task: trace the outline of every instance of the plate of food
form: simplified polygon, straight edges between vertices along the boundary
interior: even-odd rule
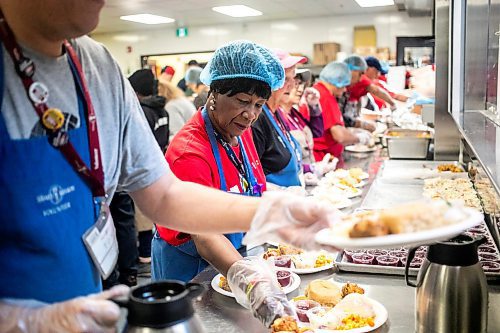
[[[333,254],[327,252],[322,250],[323,251],[315,251],[305,252],[301,254],[291,256],[292,263],[291,264],[291,271],[299,275],[315,273],[330,269],[334,266],[334,259]]]
[[[334,186],[338,184],[359,188],[365,186],[366,182],[362,179],[355,177],[351,176],[347,170],[342,170],[346,172],[330,172],[326,174],[320,182],[322,184],[328,184]]]
[[[334,208],[339,209],[343,209],[349,207],[353,205],[353,201],[347,197],[347,195],[342,191],[334,187],[317,187],[311,193],[313,197],[320,201],[333,205]]]
[[[336,223],[334,227],[324,229],[316,233],[315,238],[318,243],[333,246],[337,248],[357,249],[376,248],[392,248],[400,246],[414,246],[434,243],[452,238],[467,229],[481,223],[484,219],[483,214],[474,208],[464,207],[461,202],[449,202],[442,200],[424,200],[410,203],[383,210],[374,210],[357,212],[343,217],[341,222]]]
[[[299,288],[301,281],[300,277],[295,273],[289,271],[281,270],[276,271],[278,281],[286,295]],[[226,278],[222,274],[218,274],[212,279],[211,284],[212,288],[217,292],[223,295],[234,298],[234,294],[232,293]]]
[[[361,144],[354,144],[356,145],[345,146],[344,150],[349,152],[358,153],[367,153],[376,151],[377,148],[374,146],[369,146]]]
[[[269,261],[278,269],[282,268],[298,274],[308,274],[323,271],[332,268],[334,265],[334,258],[337,253],[330,253],[324,250],[318,251],[305,251],[301,249],[282,244],[281,244],[276,248],[270,248],[262,254],[262,258]]]
[[[354,283],[340,284],[330,279],[330,280],[312,280],[306,288],[304,296],[300,296],[293,299],[294,304],[297,315],[299,327],[307,327],[315,332],[329,333],[338,332],[344,332],[357,333],[368,332],[377,329],[387,321],[388,315],[387,311],[384,306],[375,300],[365,295],[365,290],[360,286]]]

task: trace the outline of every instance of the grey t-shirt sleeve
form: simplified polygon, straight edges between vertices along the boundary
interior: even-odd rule
[[[160,149],[148,124],[143,111],[133,90],[128,81],[120,74],[123,87],[123,109],[125,114],[122,141],[121,165],[117,191],[124,191],[129,192],[138,190],[144,188],[153,183],[168,171],[168,165]]]
[[[122,73],[117,63],[107,49],[101,44],[94,41],[87,37],[78,38],[83,65],[86,70],[92,97],[96,104],[95,108],[99,130],[99,139],[101,143],[107,193],[112,194],[116,191],[130,192],[142,189],[152,184],[168,171],[168,165],[156,141],[137,98],[129,82]]]

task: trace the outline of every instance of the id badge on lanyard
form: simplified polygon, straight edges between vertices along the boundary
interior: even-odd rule
[[[116,236],[116,232],[111,214],[108,206],[103,197],[102,199],[96,202],[97,208],[97,219],[94,225],[87,230],[82,237],[85,245],[95,265],[99,271],[102,278],[105,279],[111,274],[117,262],[118,256],[118,245]]]
[[[116,263],[118,255],[118,248],[115,229],[108,206],[105,201],[104,176],[97,129],[97,122],[89,91],[83,73],[82,66],[76,53],[68,41],[64,41],[64,47],[69,59],[70,66],[77,88],[79,107],[83,104],[86,115],[90,154],[90,167],[87,166],[69,140],[69,134],[61,127],[64,123],[64,116],[61,110],[48,107],[46,103],[49,95],[48,88],[41,82],[34,80],[35,67],[31,59],[24,55],[4,17],[0,8],[0,37],[5,47],[12,59],[17,73],[20,78],[27,93],[29,100],[48,134],[49,142],[55,149],[59,149],[63,155],[76,172],[80,175],[91,189],[96,207],[96,223],[86,231],[82,237],[85,245],[96,267],[104,279],[110,275]]]

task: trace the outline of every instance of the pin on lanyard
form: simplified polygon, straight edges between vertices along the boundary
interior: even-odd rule
[[[257,183],[249,162],[245,152],[245,149],[240,138],[238,136],[238,140],[242,157],[242,162],[239,160],[231,147],[213,127],[211,121],[205,108],[202,109],[202,114],[205,124],[205,128],[212,147],[212,151],[217,162],[221,179],[221,190],[225,185],[225,180],[223,174],[222,165],[219,165],[220,155],[217,146],[217,141],[221,144],[232,163],[237,169],[242,187],[245,192],[250,192],[250,195],[255,196],[261,196],[263,186]]]
[[[214,128],[214,134],[217,141],[221,144],[232,163],[238,171],[239,175],[241,181],[245,191],[249,188],[249,183],[247,173],[243,164],[237,156],[232,148],[229,143],[224,140],[220,134]],[[238,142],[240,149],[244,149],[240,138],[238,138]]]
[[[64,115],[59,109],[47,107],[47,103],[49,95],[49,89],[42,83],[33,79],[35,72],[35,65],[32,60],[24,55],[4,17],[3,13],[0,9],[0,38],[13,61],[16,71],[22,82],[29,100],[40,119],[41,123],[47,132],[50,144],[55,148],[60,150],[63,155],[73,168],[84,180],[91,189],[94,197],[105,197],[104,178],[97,126],[96,117],[80,62],[74,50],[68,41],[64,41],[64,47],[68,55],[68,59],[78,90],[79,99],[83,98],[87,124],[87,129],[89,141],[90,159],[91,165],[89,169],[69,140],[68,133],[62,127],[64,123]]]

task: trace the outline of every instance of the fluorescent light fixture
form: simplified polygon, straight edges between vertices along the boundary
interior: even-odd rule
[[[228,6],[223,6],[213,7],[212,10],[220,13],[226,15],[234,17],[240,17],[259,16],[263,14],[263,13],[259,11],[244,5],[230,5]]]
[[[387,6],[394,5],[394,0],[355,0],[361,8],[362,7],[372,7]]]
[[[138,23],[154,25],[155,24],[159,24],[170,23],[175,22],[175,20],[171,18],[156,15],[150,14],[135,14],[137,15],[132,15],[120,16],[120,20],[130,21]]]

